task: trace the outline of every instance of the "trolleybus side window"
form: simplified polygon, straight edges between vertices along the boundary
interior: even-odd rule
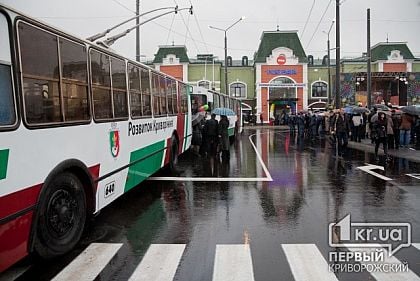
[[[142,116],[142,104],[141,106],[142,101],[140,83],[140,68],[137,67],[131,64],[130,63],[128,67],[129,77],[129,85],[130,101],[130,105],[131,113],[132,117],[138,117]]]
[[[165,85],[166,90],[167,106],[168,114],[171,115],[173,114],[173,107],[174,105],[172,99],[172,79],[168,78],[166,78],[166,83],[165,81],[166,87]]]
[[[26,121],[31,125],[54,123],[62,122],[85,121],[90,119],[87,89],[87,71],[86,48],[82,45],[73,42],[23,22],[19,22],[18,26],[21,55],[24,101]]]
[[[181,113],[185,114],[186,113],[188,112],[188,94],[189,86],[185,84],[181,83],[178,83],[179,90],[181,98]]]
[[[160,108],[160,114],[162,115],[166,115],[167,113],[167,106],[166,87],[166,78],[162,76],[159,76],[160,81],[159,84],[159,92],[160,104],[159,102]]]
[[[160,88],[159,84],[160,80],[158,75],[157,74],[152,72],[152,85],[153,103],[153,115],[156,116],[161,115],[160,108],[160,104],[159,106],[160,101],[159,96],[159,88]]]
[[[86,47],[62,38],[59,39],[60,45],[61,68],[62,78],[62,85],[64,101],[65,120],[68,121],[90,120],[88,97],[87,70],[87,60]]]
[[[127,95],[126,88],[127,90],[126,81],[126,66],[124,61],[116,58],[111,58],[112,82],[112,91],[114,111],[114,118],[123,118],[128,117],[128,110]]]
[[[141,85],[142,99],[142,103],[143,115],[146,116],[151,116],[152,114],[152,109],[151,92],[151,88],[149,76],[149,71],[145,69],[141,69]]]
[[[94,109],[94,114],[95,118],[99,120],[104,119],[110,119],[113,117],[111,95],[110,71],[110,67],[109,56],[91,49],[90,53],[91,65],[92,93]]]
[[[0,41],[0,126],[12,125],[16,122],[16,118],[14,102],[13,97],[12,78],[11,73],[11,59],[10,46],[8,24],[6,19],[4,15],[0,13],[0,38],[3,38]]]
[[[25,23],[20,22],[18,27],[21,52],[21,56],[23,83],[23,88],[25,104],[26,121],[30,124],[55,123],[63,121],[59,89],[59,70],[58,57],[57,36],[46,32]]]
[[[173,113],[173,114],[177,114],[178,113],[178,109],[177,94],[176,81],[171,79],[170,86],[171,94],[170,98],[172,99]]]

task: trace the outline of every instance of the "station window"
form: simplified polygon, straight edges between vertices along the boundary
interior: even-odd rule
[[[230,86],[230,91],[229,91],[231,96],[233,97],[240,98],[246,98],[247,93],[246,92],[246,86],[244,83],[238,82],[236,83],[232,83]]]
[[[324,82],[316,82],[312,84],[312,97],[323,98],[327,98],[328,96],[327,88],[327,84]]]
[[[199,81],[197,85],[200,87],[207,88],[205,89],[210,89],[210,81],[206,80],[202,80],[200,81]]]
[[[16,121],[15,107],[14,104],[12,83],[11,60],[8,25],[7,21],[4,15],[0,13],[0,37],[4,39],[0,41],[0,126],[4,126],[13,125]]]
[[[19,22],[18,26],[22,69],[24,101],[26,121],[30,124],[42,124],[79,121],[89,120],[90,116],[89,111],[87,89],[87,69],[86,50],[84,46],[62,38],[58,36],[23,22]],[[59,53],[61,57],[59,61]]]

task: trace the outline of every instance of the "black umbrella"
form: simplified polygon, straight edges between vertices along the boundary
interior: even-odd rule
[[[409,114],[414,115],[419,115],[420,117],[420,105],[411,105],[409,106],[404,107],[400,110],[402,111]]]
[[[367,108],[363,107],[353,107],[352,112],[354,114],[368,113],[370,112]]]

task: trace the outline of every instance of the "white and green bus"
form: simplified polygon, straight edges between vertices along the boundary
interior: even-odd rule
[[[42,257],[49,258],[68,252],[79,242],[87,217],[97,212],[165,166],[175,167],[179,155],[191,147],[191,117],[190,86],[139,63],[120,56],[106,49],[58,30],[11,9],[0,5],[0,115],[0,272],[4,270],[29,253],[35,252]]]
[[[242,120],[241,103],[239,99],[231,97],[213,90],[210,90],[203,87],[197,86],[192,86],[191,103],[192,101],[192,110],[193,116],[204,105],[208,106],[207,112],[210,113],[217,108],[227,108],[233,111],[235,115],[231,115],[227,116],[229,121],[229,126],[228,130],[229,136],[232,142],[236,138],[238,134],[242,132],[243,129]],[[220,116],[217,115],[215,119],[220,120]],[[210,114],[207,114],[206,118],[209,119],[210,118]]]

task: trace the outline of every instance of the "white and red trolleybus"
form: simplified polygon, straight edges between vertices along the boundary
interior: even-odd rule
[[[197,86],[192,86],[191,100],[192,104],[192,111],[193,115],[198,111],[200,107],[206,104],[210,113],[217,108],[229,108],[236,114],[231,116],[227,116],[229,121],[228,134],[232,142],[243,130],[242,117],[241,101],[239,99],[225,95],[216,91],[207,89],[203,87]],[[210,119],[210,114],[207,114],[207,119]],[[216,116],[216,119],[219,120],[221,116]]]
[[[180,154],[189,148],[191,140],[191,105],[189,99],[190,86],[136,62],[126,59],[100,47],[60,31],[0,5],[0,268],[0,272],[33,251],[43,257],[50,258],[67,252],[77,244],[81,236],[88,216],[97,212],[150,176],[165,165],[175,165]]]

